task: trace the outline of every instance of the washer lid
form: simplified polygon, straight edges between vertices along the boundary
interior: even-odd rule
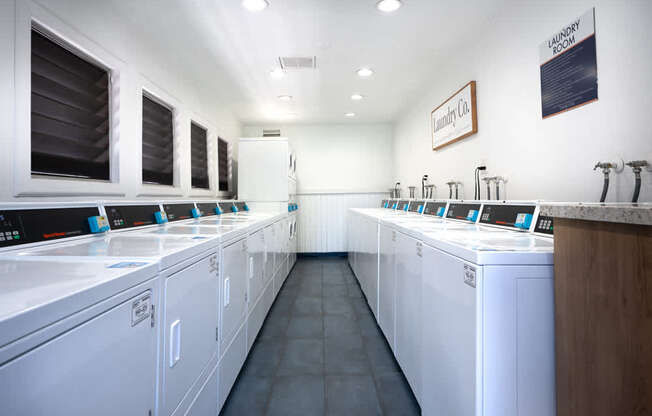
[[[165,269],[184,260],[215,246],[215,241],[205,236],[192,236],[150,235],[140,232],[129,232],[90,238],[73,242],[56,244],[15,252],[17,256],[39,257],[75,257],[86,258],[95,257],[102,259],[107,257],[134,258],[141,258],[160,262],[161,269]]]
[[[482,265],[553,265],[554,242],[552,238],[543,237],[512,231],[496,231],[480,227],[475,231],[466,231],[452,230],[440,232],[424,232],[423,237],[424,243],[470,262]]]
[[[152,261],[125,261],[118,259],[97,261],[72,259],[42,260],[38,258],[23,258],[19,259],[3,258],[0,262],[0,347],[125,290],[153,278],[158,272],[157,264]]]

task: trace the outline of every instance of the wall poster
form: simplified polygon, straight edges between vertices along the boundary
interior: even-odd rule
[[[593,8],[564,27],[539,46],[542,111],[542,118],[546,118],[598,100],[598,90],[595,27],[595,9]]]
[[[471,81],[455,93],[442,104],[436,108],[431,113],[432,144],[433,150],[437,150],[447,145],[451,144],[471,135],[477,133],[478,129],[476,102],[476,81]]]

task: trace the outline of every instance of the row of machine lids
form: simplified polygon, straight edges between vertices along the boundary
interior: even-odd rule
[[[525,231],[548,235],[553,235],[553,218],[539,214],[537,204],[532,202],[521,202],[507,201],[503,202],[491,201],[430,200],[392,199],[384,199],[381,204],[381,208],[390,210],[410,212],[419,215],[431,216],[457,220],[463,220],[468,222],[486,225],[493,225]]]
[[[86,206],[67,206],[43,208],[36,207],[24,208],[0,209],[0,248],[39,242],[106,232],[110,230],[119,230],[178,221],[207,216],[220,215],[227,212],[243,213],[251,210],[245,201],[205,202],[178,202],[167,203],[145,202],[137,204],[119,203],[104,203],[82,204]],[[293,211],[299,208],[295,205],[291,209],[288,205],[288,211]]]

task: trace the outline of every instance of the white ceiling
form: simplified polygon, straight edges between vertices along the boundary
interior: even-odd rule
[[[132,1],[114,0],[113,5],[124,17],[136,22],[147,22],[143,29],[153,40],[165,46],[165,50],[196,85],[214,90],[227,100],[234,113],[244,125],[279,122],[292,123],[390,122],[430,84],[436,81],[438,65],[463,41],[472,40],[493,15],[500,11],[503,0],[471,0],[461,1],[427,0],[405,0],[402,8],[391,14],[380,13],[375,7],[376,0],[269,0],[270,6],[262,12],[252,13],[242,8],[240,0],[154,0]],[[268,75],[277,66],[279,56],[317,56],[317,70],[303,70],[287,73],[283,79],[274,79]],[[372,67],[376,73],[369,79],[360,79],[354,71],[363,66]],[[349,97],[354,93],[361,93],[367,98],[354,103]],[[276,96],[288,94],[295,98],[289,103],[279,101]],[[345,112],[355,112],[358,116],[351,120],[344,117]],[[287,113],[296,113],[296,117],[287,120]]]

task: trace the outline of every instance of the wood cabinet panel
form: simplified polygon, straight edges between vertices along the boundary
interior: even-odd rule
[[[558,416],[652,415],[652,227],[555,218],[555,299],[557,400]]]

